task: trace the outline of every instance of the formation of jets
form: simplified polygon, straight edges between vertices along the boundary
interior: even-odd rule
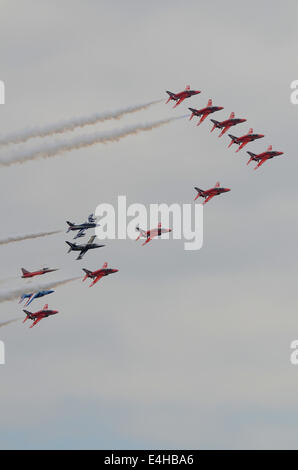
[[[55,314],[59,312],[55,310],[49,310],[47,303],[43,309],[37,312],[33,313],[26,310],[22,310],[26,313],[26,316],[24,322],[29,319],[33,321],[32,325],[29,327],[31,328],[37,324],[42,319]],[[35,292],[27,293],[22,294],[20,298],[19,303],[25,302],[24,306],[26,307],[29,305],[35,300],[55,292],[55,291],[51,289],[49,290],[39,290]],[[30,278],[48,273],[54,272],[59,269],[41,268],[40,270],[31,272],[26,270],[27,269],[22,268],[22,278]]]
[[[28,320],[32,320],[31,328],[39,323],[43,319],[56,314],[60,312],[49,308],[47,303],[42,309],[36,312],[32,312],[25,309],[22,310],[26,315],[23,323]],[[93,271],[84,268],[83,270],[85,274],[83,281],[84,281],[88,278],[92,279],[90,287],[97,283],[102,277],[118,272],[118,269],[112,268],[108,268],[108,264],[106,261],[100,269]],[[105,246],[94,242],[96,235],[90,237],[87,243],[83,244],[77,244],[72,242],[66,241],[69,247],[68,252],[73,251],[79,251],[79,256],[75,259],[81,259],[89,250]],[[72,231],[79,231],[75,238],[84,236],[86,230],[97,227],[97,225],[94,217],[92,213],[88,218],[88,221],[77,225],[67,221],[68,228],[67,232]],[[56,291],[52,290],[39,290],[35,292],[26,292],[22,294],[19,303],[25,302],[24,307],[29,306],[34,300],[55,292]],[[55,271],[58,269],[51,269],[47,267],[36,271],[31,272],[23,268],[22,269],[22,278],[30,278]]]
[[[246,134],[239,136],[228,134],[231,140],[228,146],[229,149],[235,143],[238,147],[235,152],[241,151],[248,144],[258,139],[264,138],[264,134],[255,133],[251,127]],[[235,118],[235,113],[231,112],[228,118],[222,121],[211,119],[212,127],[210,133],[217,129],[221,130],[218,137],[222,137],[232,127],[247,121],[243,118]],[[111,274],[117,273],[118,269],[108,267],[108,263],[106,261],[101,268],[93,271],[83,268],[84,274],[82,281],[86,281],[89,277],[92,281],[89,287],[93,286],[101,279]],[[74,239],[80,238],[85,236],[88,229],[92,229],[98,226],[93,214],[90,214],[87,221],[79,224],[67,221],[67,232],[76,232]],[[191,121],[195,116],[199,118],[197,126],[201,125],[209,115],[224,109],[222,106],[214,106],[212,100],[213,99],[209,99],[206,106],[200,109],[189,107]],[[66,241],[69,248],[68,253],[72,251],[78,251],[79,253],[77,260],[81,260],[86,253],[90,250],[103,247],[106,245],[95,243],[96,236],[94,234],[86,243],[82,244]],[[199,198],[204,198],[204,205],[214,197],[231,191],[232,189],[221,186],[218,181],[214,186],[208,189],[204,190],[198,187],[194,188],[197,193],[194,202]],[[173,231],[169,228],[162,228],[161,223],[159,223],[157,228],[147,230],[136,227],[138,234],[136,241],[141,238],[145,239],[141,246],[148,244],[152,239]],[[28,319],[32,321],[31,328],[37,324],[43,319],[58,314],[58,310],[49,309],[48,304],[45,304],[43,308],[34,313],[24,309],[26,316],[24,320],[25,323]],[[283,154],[281,151],[273,151],[271,144],[266,151],[258,154],[248,151],[247,152],[250,157],[247,165],[252,161],[258,162],[254,169],[258,168],[270,159]],[[166,102],[175,101],[174,109],[185,100],[202,92],[198,90],[192,90],[188,84],[183,91],[176,93],[168,91],[166,92],[169,96]],[[19,303],[25,302],[24,306],[27,307],[35,300],[55,292],[52,290],[40,290],[36,292],[24,293],[21,297]],[[26,279],[53,272],[58,270],[46,267],[32,272],[22,268],[22,278]]]
[[[221,137],[232,127],[247,121],[245,118],[236,118],[234,112],[231,112],[228,118],[222,121],[211,119],[210,120],[213,125],[210,131],[212,133],[216,128],[221,130],[218,137]],[[231,140],[228,146],[229,149],[234,144],[239,146],[236,152],[240,151],[249,143],[264,137],[264,134],[254,133],[251,127],[247,133],[238,137],[228,133],[228,135]],[[200,109],[189,107],[189,111],[191,111],[190,120],[194,117],[200,117],[197,126],[203,123],[206,118],[211,114],[225,109],[221,106],[213,106],[212,99],[209,99],[206,106]],[[252,161],[258,162],[255,168],[255,170],[272,158],[283,154],[283,152],[272,150],[272,145],[270,145],[266,151],[259,154],[256,154],[248,151],[250,158],[247,165]],[[197,194],[194,200],[196,200],[200,197],[205,198],[204,205],[215,196],[230,191],[230,189],[228,188],[221,187],[218,181],[215,186],[207,190],[203,190],[197,187],[195,187]],[[189,85],[187,85],[184,91],[178,93],[166,92],[169,96],[167,103],[171,100],[177,101],[174,107],[179,105],[183,100],[199,93],[201,91],[191,90]],[[141,232],[143,236],[148,238],[144,244],[151,240],[149,232],[141,231],[137,226],[137,230]]]

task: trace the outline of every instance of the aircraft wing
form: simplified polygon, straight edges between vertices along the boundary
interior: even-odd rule
[[[264,158],[260,160],[257,165],[254,169],[255,170],[265,163],[267,160],[268,159]]]
[[[139,237],[143,237],[146,238],[147,236],[147,232],[145,230],[138,228],[139,234],[139,235],[136,240],[137,241],[141,238]]]
[[[215,196],[213,195],[211,195],[207,197],[203,203],[204,204],[205,204]]]
[[[94,236],[91,236],[87,243],[87,245],[89,245],[93,243],[96,237],[96,235],[92,235]]]
[[[84,236],[86,232],[85,233],[85,229],[80,229],[76,235],[75,235],[74,239],[80,238],[80,237]]]
[[[84,255],[88,250],[88,246],[87,245],[83,248],[82,248],[79,255],[76,259],[78,260],[82,259],[82,258]]]
[[[230,128],[232,126],[227,126],[223,128],[223,129],[219,135],[219,137],[220,137],[226,133]]]
[[[237,148],[236,152],[239,152],[242,148],[248,144],[248,142],[242,142],[238,149]]]
[[[173,107],[174,108],[176,108],[179,104],[183,102],[185,98],[183,97],[184,98],[180,98]]]
[[[27,301],[25,305],[26,306],[27,306],[36,298],[36,294],[32,294]]]
[[[42,320],[43,317],[40,317],[38,318],[34,321],[30,327],[31,328],[32,328],[38,323]]]
[[[203,114],[200,119],[197,125],[198,126],[207,118],[207,114]]]
[[[100,274],[97,276],[96,277],[90,285],[89,287],[93,286],[93,285],[99,281],[104,275],[105,274]]]
[[[150,242],[150,241],[153,239],[149,237],[150,238],[146,238],[148,239],[141,245],[143,246]]]

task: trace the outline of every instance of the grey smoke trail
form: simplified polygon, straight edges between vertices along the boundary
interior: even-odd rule
[[[32,138],[39,137],[44,137],[51,136],[55,134],[61,134],[68,131],[72,131],[78,127],[82,128],[88,125],[93,125],[100,122],[113,119],[119,119],[125,115],[144,110],[153,105],[160,102],[162,100],[157,100],[142,104],[133,106],[114,111],[102,113],[96,113],[89,116],[75,118],[63,121],[43,127],[39,127],[33,128],[8,135],[0,139],[0,146],[8,145],[12,143],[16,144],[25,142]]]
[[[67,284],[71,282],[80,278],[81,277],[74,277],[72,278],[65,279],[58,281],[54,281],[37,285],[32,286],[32,285],[28,286],[20,287],[10,290],[0,291],[0,303],[7,301],[17,300],[23,293],[27,293],[36,292],[40,290],[45,290],[53,288]]]
[[[40,232],[42,233],[29,234],[19,235],[8,237],[4,239],[0,239],[0,245],[7,245],[5,244],[16,242],[25,240],[30,239],[34,239],[36,238],[48,236],[54,234],[61,233],[62,231],[58,230],[60,231]]]
[[[184,117],[186,116],[180,116],[148,123],[147,124],[131,126],[116,130],[112,130],[104,133],[95,133],[83,136],[77,136],[70,140],[54,144],[45,144],[40,148],[26,152],[21,152],[14,154],[0,157],[0,166],[9,166],[18,163],[24,163],[24,162],[37,159],[53,157],[72,150],[79,149],[92,146],[99,143],[117,142],[130,135],[135,135],[141,132],[150,131],[156,128],[160,127],[173,121]]]
[[[3,322],[0,323],[0,328],[15,322],[21,320],[20,316],[19,318],[17,318]]]

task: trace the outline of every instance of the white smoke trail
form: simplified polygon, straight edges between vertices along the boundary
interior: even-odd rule
[[[113,119],[115,120],[119,119],[125,115],[144,110],[153,105],[160,102],[162,100],[157,100],[142,104],[133,106],[114,111],[102,113],[96,113],[89,116],[75,118],[63,121],[43,127],[39,127],[33,128],[8,135],[0,139],[0,146],[4,146],[12,143],[16,144],[25,142],[32,138],[41,137],[45,137],[63,133],[68,131],[72,131],[80,127],[80,128]]]
[[[42,290],[46,290],[60,286],[64,285],[75,280],[80,279],[80,277],[75,277],[71,278],[65,279],[58,281],[54,281],[33,286],[21,287],[9,290],[0,291],[0,303],[7,301],[17,300],[22,294],[27,293],[36,292]]]
[[[0,245],[5,245],[10,243],[17,242],[29,239],[34,239],[36,238],[48,236],[54,234],[61,233],[62,231],[58,230],[60,231],[40,232],[42,233],[29,234],[19,235],[8,237],[4,239],[0,239]]]
[[[20,318],[17,318],[3,322],[0,323],[0,328],[15,322],[20,320],[23,318],[18,317]]]
[[[141,124],[103,133],[95,133],[83,136],[77,136],[70,140],[54,144],[47,144],[38,149],[20,153],[0,157],[0,166],[9,166],[18,163],[24,163],[24,162],[37,159],[53,157],[72,150],[79,149],[92,146],[99,143],[117,142],[130,135],[135,135],[141,132],[150,131],[178,119],[184,118],[186,116],[182,116],[178,117],[174,117],[141,125]]]

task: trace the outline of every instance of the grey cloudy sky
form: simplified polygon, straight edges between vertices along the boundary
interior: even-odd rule
[[[290,104],[290,82],[297,78],[297,1],[274,3],[267,1],[148,1],[0,1],[0,78],[6,84],[6,104],[0,107],[0,135],[73,117],[112,110],[157,99],[166,99],[165,90],[178,91],[188,85],[203,92],[174,110],[163,102],[145,111],[74,133],[78,135],[185,114],[188,105],[202,108],[210,98],[225,109],[216,116],[223,119],[232,111],[249,121],[234,129],[236,136],[252,127],[267,137],[246,147],[258,153],[270,144],[286,153],[255,172],[247,165],[247,153],[228,149],[228,138],[210,134],[209,118],[198,128],[186,119],[120,142],[83,149],[52,158],[0,169],[1,211],[0,238],[20,233],[65,229],[65,220],[81,221],[101,202],[114,203],[121,193],[132,203],[192,202],[195,186],[206,188],[219,181],[233,191],[212,201],[205,207],[204,247],[198,252],[185,252],[181,241],[160,241],[143,248],[132,241],[113,241],[80,262],[66,254],[65,233],[1,247],[0,279],[11,278],[0,286],[1,290],[21,285],[20,268],[34,269],[43,264],[61,268],[61,272],[48,275],[48,279],[80,275],[81,267],[96,269],[106,261],[120,271],[89,290],[80,280],[60,288],[48,299],[50,307],[59,309],[60,315],[41,323],[38,328],[31,330],[20,322],[1,328],[0,337],[6,344],[6,366],[0,366],[0,448],[298,448],[298,369],[290,364],[290,342],[298,337],[296,242],[297,169],[296,146],[298,107]],[[21,309],[16,302],[0,304],[0,323],[16,317]],[[59,136],[15,146],[20,151],[60,140]],[[0,156],[12,151],[13,147],[0,149]],[[34,306],[43,307],[43,298]]]

